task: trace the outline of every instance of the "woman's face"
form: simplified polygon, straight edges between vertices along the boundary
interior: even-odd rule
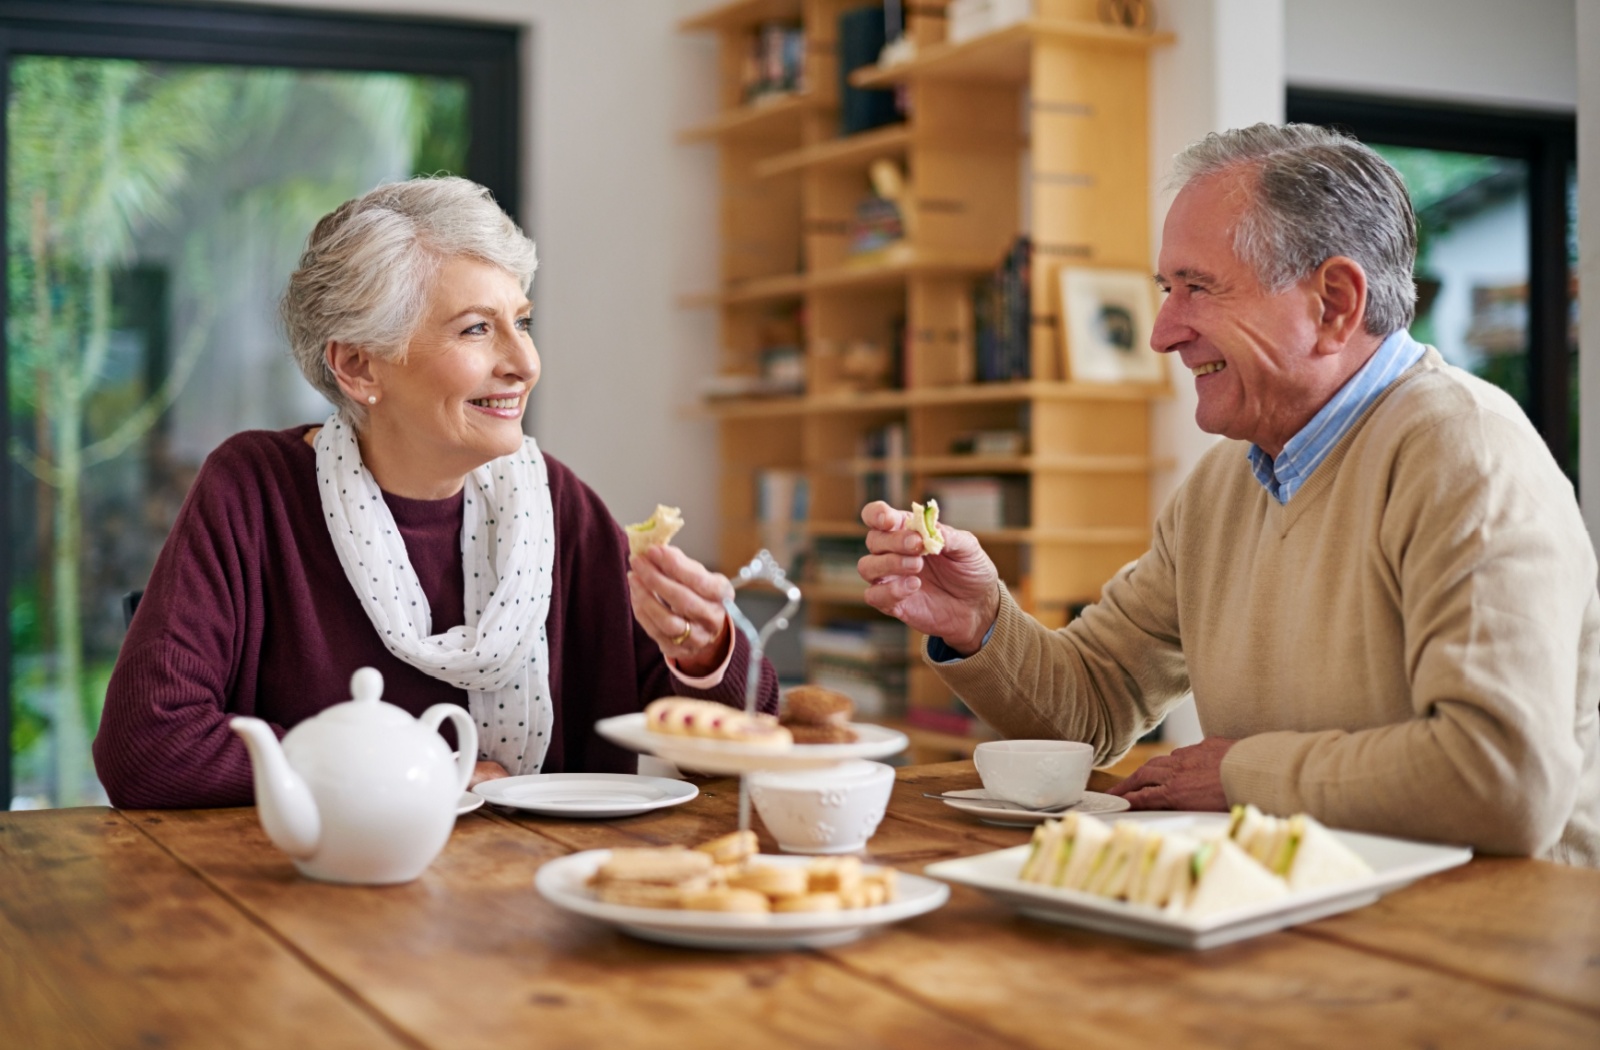
[[[540,376],[540,361],[530,335],[531,305],[514,277],[491,263],[460,256],[442,264],[418,330],[401,361],[373,359],[371,366],[379,400],[368,408],[368,423],[362,434],[363,456],[386,490],[415,498],[441,498],[457,492],[466,474],[480,465],[519,449],[523,438],[521,423],[529,393]]]

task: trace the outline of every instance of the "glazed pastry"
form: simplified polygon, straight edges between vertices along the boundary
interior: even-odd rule
[[[773,716],[761,713],[747,713],[716,702],[679,697],[667,697],[652,702],[645,707],[646,727],[653,732],[735,742],[777,750],[786,749],[793,743],[793,737]]]

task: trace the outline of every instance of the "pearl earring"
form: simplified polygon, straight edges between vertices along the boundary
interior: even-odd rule
[[[370,405],[374,405],[377,403],[378,399],[376,395],[369,395],[367,400]]]

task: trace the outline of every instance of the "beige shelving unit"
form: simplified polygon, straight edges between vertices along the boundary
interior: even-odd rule
[[[842,138],[838,134],[836,19],[862,0],[738,0],[689,18],[681,28],[720,36],[721,112],[682,135],[686,142],[713,142],[720,153],[722,282],[716,292],[685,301],[721,311],[723,374],[757,375],[764,330],[804,315],[806,395],[709,402],[721,430],[720,551],[724,565],[739,564],[763,543],[753,486],[762,467],[803,471],[810,485],[809,536],[860,536],[859,476],[899,465],[914,496],[948,476],[1000,475],[1027,479],[1030,525],[978,533],[1025,607],[1050,624],[1064,623],[1071,604],[1092,600],[1115,569],[1144,551],[1149,542],[1150,405],[1166,388],[1072,382],[1058,331],[1058,272],[1064,264],[1149,270],[1147,55],[1168,38],[1099,24],[1096,0],[1035,0],[1036,19],[958,44],[944,43],[943,2],[907,5],[916,57],[892,67],[858,70],[853,85],[904,90],[910,108],[908,122]],[[1020,231],[1033,238],[1031,381],[974,384],[972,285],[996,265]],[[894,251],[865,262],[849,255],[849,221],[867,189],[867,166],[883,156],[897,160],[909,177],[908,238]],[[754,29],[774,19],[805,25],[807,67],[805,92],[745,106],[739,96],[740,67]],[[857,340],[886,340],[904,331],[905,388],[856,390],[841,372],[840,349]],[[857,587],[812,581],[807,587],[813,621],[875,617]],[[951,445],[961,433],[995,429],[1025,431],[1026,451],[1011,457],[957,455]],[[893,464],[860,456],[862,435],[895,421],[906,425],[907,454]],[[907,700],[912,707],[948,709],[951,698],[935,675],[912,659]],[[913,733],[918,759],[964,753],[974,741],[945,733]]]

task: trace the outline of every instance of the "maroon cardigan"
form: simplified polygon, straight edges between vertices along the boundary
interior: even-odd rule
[[[94,753],[97,771],[113,805],[125,808],[243,806],[253,802],[249,753],[227,726],[232,715],[262,717],[280,733],[348,696],[350,677],[361,666],[374,666],[384,675],[384,700],[417,715],[439,701],[466,706],[466,693],[401,661],[386,650],[348,582],[323,522],[312,449],[303,426],[280,432],[254,431],[233,435],[205,461],[158,560],[112,673]],[[633,619],[626,579],[628,548],[625,536],[597,495],[562,464],[546,455],[555,522],[554,583],[547,622],[554,724],[543,771],[633,772],[637,757],[599,738],[592,726],[600,718],[639,710],[657,696],[677,694],[741,703],[749,648],[741,636],[720,686],[702,692],[673,677],[658,647]],[[421,502],[385,494],[432,609],[435,633],[464,623],[460,535],[463,497]],[[761,672],[761,706],[775,711],[778,680],[769,664]]]

